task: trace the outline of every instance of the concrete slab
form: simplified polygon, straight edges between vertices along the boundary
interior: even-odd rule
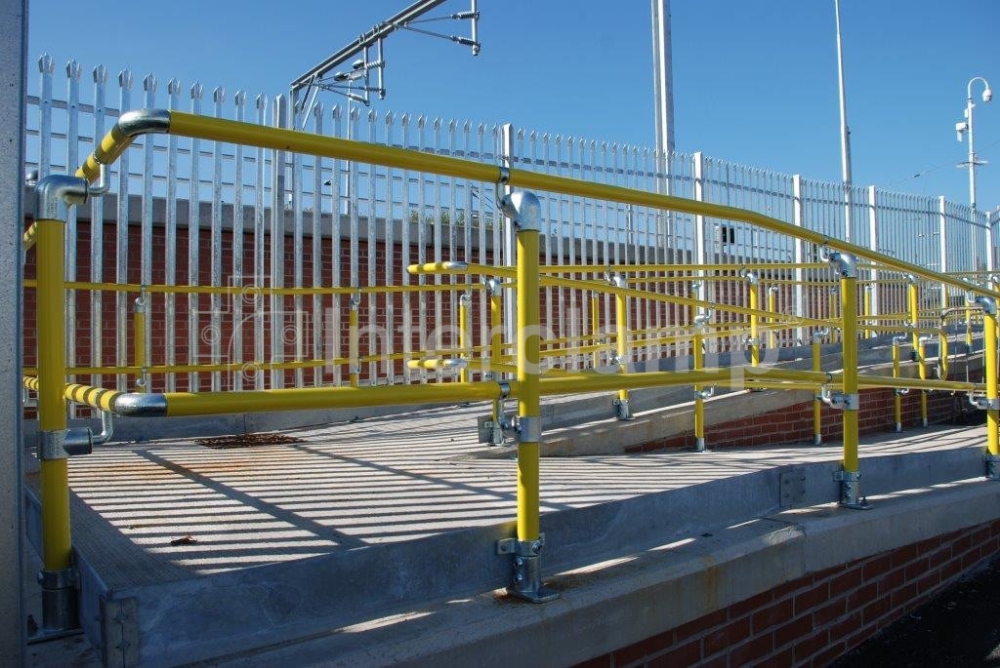
[[[383,417],[284,432],[302,440],[292,444],[223,450],[210,449],[187,440],[103,447],[88,457],[71,460],[75,541],[83,582],[84,621],[89,638],[100,644],[109,605],[137,604],[137,626],[142,642],[138,656],[149,664],[195,661],[367,624],[390,615],[414,615],[426,602],[474,598],[508,582],[510,558],[495,555],[495,540],[512,535],[516,507],[516,466],[512,451],[501,459],[478,459],[474,425],[483,405],[431,409],[405,417]],[[546,573],[572,569],[705,533],[710,527],[732,526],[781,510],[780,472],[795,469],[806,481],[799,505],[829,502],[837,497],[832,475],[840,459],[839,447],[802,447],[547,459],[542,462],[543,529],[548,539],[542,562]],[[983,427],[935,429],[865,441],[862,490],[906,489],[971,477],[982,472]]]

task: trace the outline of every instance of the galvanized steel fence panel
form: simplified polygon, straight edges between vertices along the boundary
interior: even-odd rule
[[[142,137],[108,174],[109,197],[93,199],[67,220],[67,246],[74,250],[88,234],[90,258],[67,252],[67,280],[128,283],[229,287],[228,294],[142,295],[148,314],[142,337],[149,365],[190,365],[187,371],[150,377],[152,390],[233,389],[340,384],[355,370],[366,383],[428,382],[428,371],[411,371],[406,364],[420,350],[452,355],[458,347],[459,295],[471,292],[473,344],[486,351],[490,342],[489,301],[477,277],[410,276],[407,264],[458,259],[482,264],[505,263],[503,226],[493,184],[167,135]],[[659,155],[647,148],[518,129],[505,141],[500,125],[378,112],[349,105],[315,105],[297,129],[533,170],[749,209],[933,269],[952,272],[986,270],[988,232],[998,218],[942,199],[809,180],[694,154]],[[747,305],[748,284],[742,274],[759,262],[821,261],[824,249],[744,224],[573,196],[538,194],[543,204],[542,263],[567,266],[567,277],[601,280],[631,264],[734,264],[729,272],[631,270],[632,284],[648,291]],[[160,106],[203,114],[204,87],[196,82],[186,90],[173,78],[161,89],[152,75],[143,78],[141,95],[133,95],[133,74],[125,69],[109,88],[107,69],[98,66],[81,92],[81,65],[70,61],[65,70],[66,99],[54,97],[55,65],[46,55],[39,60],[38,94],[28,98],[27,151],[29,166],[44,175],[73,169],[125,108]],[[117,292],[113,299],[99,292],[71,294],[66,315],[87,334],[69,337],[69,353],[76,366],[113,367],[118,389],[146,376],[121,370],[135,361],[131,340],[136,295]],[[597,299],[600,332],[591,332],[592,299],[577,290],[544,288],[542,320],[567,353],[546,358],[548,365],[574,369],[591,366],[592,355],[570,350],[598,341],[598,364],[610,363],[615,306],[610,294]],[[836,284],[826,269],[760,271],[762,307],[771,299],[780,313],[820,319],[836,316]],[[692,323],[692,308],[646,299],[629,299],[629,321],[636,340],[630,361],[644,363],[690,352],[690,342],[668,338]],[[209,115],[289,128],[286,97],[231,95],[220,87],[213,89]],[[885,315],[906,312],[906,276],[863,270],[872,309]],[[354,290],[400,284],[402,292],[361,296],[361,369],[352,368],[347,326]],[[264,296],[261,287],[343,287],[337,294]],[[924,306],[957,304],[964,296],[932,286],[920,286]],[[808,327],[779,330],[770,342],[780,346],[807,342]],[[746,350],[746,335],[738,332],[713,349]],[[746,322],[719,311],[716,322]],[[440,286],[441,291],[407,291],[427,285]],[[263,363],[287,364],[267,374]],[[107,378],[93,373],[89,381],[101,385]],[[194,367],[216,364],[207,374]]]

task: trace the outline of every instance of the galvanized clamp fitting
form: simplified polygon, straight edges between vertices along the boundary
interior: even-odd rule
[[[501,208],[504,214],[511,219],[515,227],[522,231],[541,231],[541,206],[537,196],[530,192],[524,191],[515,191],[501,198]]]
[[[614,274],[609,273],[607,279],[610,285],[616,288],[623,289],[627,287],[625,275],[620,273]]]
[[[857,264],[854,255],[839,251],[833,251],[829,254],[828,259],[833,268],[844,278],[857,278]]]
[[[704,329],[711,320],[714,314],[715,308],[711,307],[703,311],[700,311],[694,316],[693,323],[695,327]]]
[[[90,428],[75,428],[60,430],[44,430],[39,432],[38,439],[38,458],[42,460],[52,460],[65,459],[71,456],[90,454],[93,449],[93,438]]]
[[[741,270],[741,273],[744,279],[751,285],[757,285],[759,282],[759,277],[757,273],[752,271],[745,270]]]
[[[519,442],[536,443],[541,442],[542,427],[541,418],[537,416],[519,416],[517,422],[516,431]]]
[[[77,571],[73,568],[68,568],[56,571],[40,570],[36,575],[36,581],[43,589],[52,590],[75,588],[79,586],[79,579]]]
[[[495,277],[490,278],[485,280],[484,283],[488,295],[492,297],[501,294],[502,290],[502,283],[500,279]]]
[[[761,341],[760,337],[747,336],[744,343],[748,346],[755,346],[759,347],[761,345]]]
[[[968,394],[969,403],[974,407],[980,410],[1000,410],[1000,398],[995,397],[991,398],[981,395],[977,395],[973,393]]]
[[[509,382],[505,381],[499,381],[498,385],[500,389],[500,395],[498,398],[499,401],[503,401],[509,397],[511,392],[511,387]]]
[[[822,386],[818,398],[833,409],[842,410],[851,410],[855,411],[859,410],[859,393],[845,394],[841,391],[831,391]]]
[[[531,541],[519,541],[513,537],[499,540],[496,545],[497,553],[499,555],[511,554],[525,557],[538,556],[543,548],[545,543],[545,535],[543,531],[537,540]]]
[[[984,314],[992,316],[997,316],[997,304],[995,298],[986,296],[980,295],[975,298],[975,303],[981,306]]]
[[[707,389],[697,390],[694,391],[694,398],[697,400],[705,400],[710,398],[714,395],[716,387],[712,386]]]
[[[823,339],[830,335],[830,328],[820,328],[813,331],[812,336],[812,343],[821,343]]]
[[[985,457],[986,473],[986,477],[991,480],[1000,480],[1000,455],[987,454]]]
[[[895,394],[901,396],[909,394],[910,388],[896,388],[894,391]]]

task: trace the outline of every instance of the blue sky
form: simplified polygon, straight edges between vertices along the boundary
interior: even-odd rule
[[[651,29],[649,0],[480,0],[482,53],[474,59],[468,49],[443,40],[398,31],[386,44],[388,96],[377,109],[482,122],[510,122],[522,128],[642,146],[654,145]],[[833,0],[672,0],[672,20],[676,147],[683,152],[703,151],[707,155],[778,171],[834,181],[840,180],[839,120]],[[957,142],[953,125],[962,118],[969,78],[983,76],[1000,88],[1000,0],[841,0],[854,183],[968,202],[968,171],[954,167],[966,158],[967,144]],[[272,96],[286,91],[289,82],[381,20],[407,6],[411,0],[256,2],[174,0],[170,3],[129,3],[98,1],[68,15],[65,0],[30,1],[29,55],[51,54],[59,68],[73,57],[88,71],[102,63],[114,74],[128,66],[138,82],[149,72],[163,85],[174,76],[184,85],[225,86],[230,101],[236,89]],[[1000,206],[1000,93],[991,104],[982,104],[976,85],[976,153],[992,163],[978,170],[979,209]],[[467,9],[469,0],[449,0],[434,16]],[[466,24],[443,22],[424,27],[465,34]],[[38,70],[30,68],[29,90],[35,91]]]

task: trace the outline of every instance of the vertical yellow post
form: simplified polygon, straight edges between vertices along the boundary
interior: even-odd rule
[[[490,364],[503,364],[503,305],[502,284],[499,278],[491,278],[486,281],[486,287],[490,302]],[[497,399],[492,402],[492,408],[489,429],[489,443],[496,446],[504,445],[505,439],[503,431],[505,427],[504,403],[503,399]],[[491,371],[491,376],[496,379],[502,378],[502,374],[497,371]]]
[[[908,282],[907,294],[908,304],[908,309],[910,317],[910,326],[914,330],[911,335],[912,348],[916,355],[919,348],[919,333],[915,330],[919,325],[919,286],[917,282],[917,278],[912,274],[907,276]],[[918,357],[917,361],[921,361]]]
[[[361,299],[359,294],[350,296],[349,325],[349,352],[348,356],[349,372],[349,382],[351,387],[358,387],[360,376],[359,333],[359,307]]]
[[[470,311],[471,295],[468,293],[464,293],[460,296],[459,303],[459,346],[462,358],[467,360],[471,358],[471,346]],[[469,381],[469,373],[468,366],[459,369],[459,381],[464,383]]]
[[[983,307],[982,315],[984,324],[984,373],[986,385],[987,427],[987,477],[994,480],[1000,479],[1000,409],[1000,392],[998,392],[997,307],[995,299],[991,297],[979,296],[975,302]]]
[[[617,291],[615,295],[616,307],[616,354],[619,373],[623,375],[627,373],[629,349],[628,342],[628,299],[626,295]],[[629,391],[620,389],[615,403],[618,420],[632,420],[629,402]],[[626,284],[624,275],[617,275],[610,279],[613,286],[620,289],[624,289]]]
[[[870,323],[870,318],[872,314],[871,309],[871,295],[872,285],[866,284],[863,289],[863,314],[866,324]],[[862,336],[865,338],[869,338],[874,333],[866,327],[862,332]]]
[[[133,306],[134,317],[133,324],[134,364],[139,370],[136,375],[135,388],[139,393],[148,391],[146,372],[147,361],[145,336],[146,308],[147,298],[144,288],[135,300]]]
[[[817,372],[822,372],[822,352],[821,347],[823,339],[829,335],[829,329],[825,328],[815,330],[812,335],[812,371]],[[814,445],[822,445],[822,399],[821,395],[817,393],[814,399],[813,406],[813,425]]]
[[[750,335],[749,344],[751,367],[759,367],[760,359],[759,316],[755,314],[750,314]],[[749,308],[756,310],[760,310],[759,291],[759,279],[756,273],[752,272],[746,272],[745,277],[749,284]]]
[[[65,223],[59,217],[62,204],[77,205],[86,200],[88,186],[86,180],[62,175],[49,175],[36,185],[36,265],[38,269],[36,296],[36,332],[38,344],[38,413],[41,504],[42,569],[38,575],[42,596],[42,635],[72,630],[79,627],[75,573],[73,569],[72,554],[68,457],[72,454],[85,454],[91,451],[92,442],[90,430],[67,429],[67,408],[64,396],[66,376],[65,253]]]
[[[590,299],[590,315],[591,345],[596,347],[598,343],[598,337],[600,329],[600,295],[596,292],[591,292]],[[597,369],[600,365],[600,351],[595,349],[592,354],[592,368]]]
[[[971,354],[973,341],[973,325],[972,321],[973,315],[973,311],[970,307],[969,298],[966,299],[965,318],[965,334],[966,354]]]
[[[694,385],[694,423],[695,451],[702,452],[706,451],[705,430],[705,416],[704,401],[712,392],[706,392],[701,385]],[[694,317],[693,358],[693,367],[696,372],[704,369],[704,334],[706,325],[712,314],[707,314],[699,314]]]
[[[514,554],[514,580],[507,592],[534,602],[542,602],[557,597],[554,593],[542,587],[539,554],[544,543],[540,530],[540,448],[541,432],[540,387],[539,260],[540,204],[536,196],[527,192],[513,192],[502,199],[502,209],[517,227],[516,248],[518,297],[517,302],[517,366],[519,439],[517,465],[517,535],[514,541],[501,541],[498,550]]]
[[[839,405],[843,410],[843,452],[842,469],[837,477],[841,483],[841,496],[840,505],[847,508],[862,509],[871,507],[860,497],[860,478],[858,448],[859,442],[858,340],[857,279],[857,268],[854,256],[847,253],[835,252],[830,255],[831,262],[840,276],[840,298],[842,322],[843,393]]]
[[[38,385],[39,429],[43,432],[63,432],[67,427],[66,405],[64,400],[66,335],[65,331],[64,292],[64,223],[60,220],[38,220],[36,248],[38,273],[37,293]],[[57,572],[67,569],[71,566],[71,547],[67,458],[43,459],[40,464],[41,494],[41,518],[43,538],[43,567],[45,571]]]
[[[773,318],[777,311],[777,300],[778,286],[772,286],[768,288],[768,301],[767,310],[771,313]],[[777,346],[776,339],[776,333],[773,328],[769,328],[768,333],[768,347],[772,349]]]
[[[838,318],[838,299],[837,288],[831,286],[828,291],[829,307],[829,317],[832,322]],[[835,342],[839,339],[838,329],[835,325],[830,328],[831,334],[831,342]]]
[[[892,342],[893,378],[899,378],[901,366],[901,346],[906,339],[906,336],[894,336]],[[902,432],[902,395],[908,392],[902,388],[897,388],[894,392],[894,407],[895,431],[898,433]]]
[[[923,380],[927,378],[926,360],[926,356],[925,352],[926,348],[927,337],[923,336],[919,336],[917,353],[918,363],[918,374],[920,379]],[[929,423],[928,408],[928,392],[925,390],[920,390],[920,405],[922,426],[927,427]]]

